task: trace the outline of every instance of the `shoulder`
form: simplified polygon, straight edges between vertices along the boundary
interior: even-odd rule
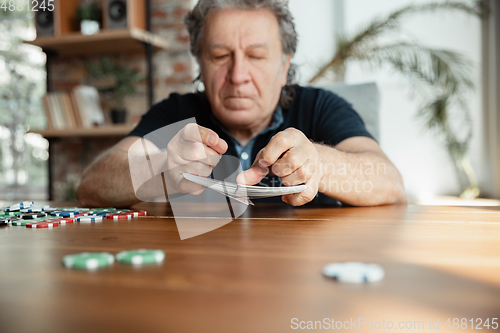
[[[184,94],[172,93],[168,98],[152,106],[149,111],[142,116],[141,120],[137,126],[129,135],[143,136],[157,129],[167,125],[193,117],[197,117],[200,113],[206,113],[207,108],[210,109],[208,101],[203,93],[192,93]]]
[[[294,85],[295,95],[290,108],[294,109],[299,112],[316,112],[338,110],[342,109],[346,107],[350,107],[350,104],[345,100],[333,92],[318,87]]]
[[[201,106],[206,100],[205,94],[201,93],[189,93],[185,94],[173,93],[167,98],[152,107],[150,111],[156,112],[168,109],[169,111],[174,110],[179,110],[179,108],[193,108]]]

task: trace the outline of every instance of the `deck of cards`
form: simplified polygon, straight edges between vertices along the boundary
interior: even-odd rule
[[[183,177],[188,180],[197,184],[204,186],[243,203],[253,205],[250,199],[264,198],[298,193],[303,191],[306,189],[307,185],[277,187],[255,186],[242,185],[240,184],[197,176],[183,172]]]

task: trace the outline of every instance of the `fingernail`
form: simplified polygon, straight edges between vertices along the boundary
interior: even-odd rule
[[[210,146],[211,145],[215,144],[215,140],[216,140],[214,135],[210,134],[207,137],[207,142]]]
[[[264,167],[265,167],[269,166],[268,162],[263,159],[261,159],[260,161],[259,159],[259,164]]]

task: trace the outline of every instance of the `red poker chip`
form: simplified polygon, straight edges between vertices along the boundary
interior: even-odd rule
[[[131,219],[133,216],[133,214],[129,214],[128,212],[120,212],[122,213],[118,213],[107,215],[106,218],[109,219],[115,219],[113,220],[120,219]]]
[[[91,213],[87,212],[83,212],[78,214],[73,215],[73,217],[76,217],[87,216]]]
[[[50,228],[54,227],[59,226],[59,222],[53,221],[55,222],[51,222],[43,221],[45,222],[27,223],[26,226],[28,228]]]
[[[128,213],[133,215],[134,217],[141,216],[146,216],[147,214],[147,212],[142,210],[136,210],[132,211],[125,212],[123,213]]]
[[[68,223],[74,223],[76,218],[70,217],[66,218],[58,218],[50,219],[43,222],[57,222],[61,225],[64,225]]]

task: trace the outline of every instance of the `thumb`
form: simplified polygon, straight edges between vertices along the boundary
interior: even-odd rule
[[[249,169],[239,174],[236,179],[237,183],[244,185],[254,185],[260,182],[268,173],[268,168],[264,167],[263,167],[256,162]]]

